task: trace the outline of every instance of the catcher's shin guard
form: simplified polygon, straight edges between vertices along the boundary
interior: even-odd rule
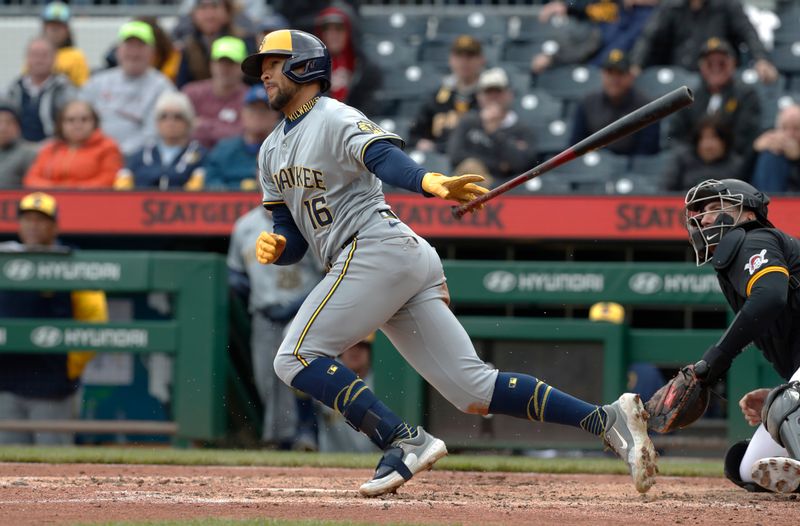
[[[788,451],[790,457],[796,460],[800,460],[800,380],[775,387],[769,394],[762,409],[762,422],[774,440]]]
[[[740,479],[740,465],[751,440],[747,439],[738,442],[732,445],[726,453],[724,461],[724,473],[725,477],[736,485],[750,492],[769,492],[769,490],[764,488],[753,482],[745,482]]]

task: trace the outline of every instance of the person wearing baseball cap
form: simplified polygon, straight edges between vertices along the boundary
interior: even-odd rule
[[[601,79],[602,89],[587,94],[579,103],[574,114],[570,144],[576,143],[649,102],[649,98],[635,87],[635,77],[632,72],[628,52],[616,48],[609,51],[602,60]],[[660,124],[656,122],[634,134],[621,138],[607,147],[609,151],[621,155],[651,155],[657,153],[660,148],[659,142]]]
[[[480,41],[470,35],[459,35],[452,41],[448,62],[451,73],[444,78],[440,87],[432,97],[423,104],[412,125],[409,134],[409,144],[422,151],[433,151],[446,152],[448,136],[457,125],[459,119],[469,111],[477,107],[477,85],[479,77],[485,66],[485,59]]]
[[[704,40],[697,56],[697,62],[701,77],[701,84],[694,89],[694,103],[676,113],[670,121],[669,137],[691,147],[692,134],[701,119],[708,115],[717,115],[733,133],[733,150],[739,152],[749,152],[754,141],[761,129],[761,117],[762,111],[760,99],[754,87],[743,83],[736,74],[737,67],[736,54],[732,45],[725,38],[714,36]]]
[[[100,125],[105,133],[116,141],[124,155],[131,155],[156,138],[155,102],[164,91],[174,90],[174,84],[163,74],[153,67],[155,36],[152,27],[146,22],[135,20],[121,24],[117,34],[117,47],[115,53],[118,66],[96,72],[82,89],[81,98],[90,101],[98,112]]]
[[[41,353],[5,352],[0,354],[0,420],[69,420],[78,418],[80,376],[86,365],[94,356],[93,352],[71,351],[66,353]],[[26,318],[73,319],[86,322],[107,322],[108,314],[106,297],[103,291],[68,291],[4,290],[0,293],[0,318]],[[0,242],[0,252],[26,252],[60,254],[67,254],[70,250],[58,242],[58,204],[51,194],[35,192],[21,198],[17,206],[19,226],[18,233],[20,241]],[[23,431],[0,431],[0,444],[72,445],[74,441],[74,434],[43,431],[30,432]]]
[[[258,187],[257,176],[257,153],[262,143],[280,120],[281,114],[270,107],[267,93],[261,84],[250,87],[245,96],[243,107],[241,111],[242,133],[235,136],[221,139],[207,157],[204,165],[206,174],[206,189],[253,190]]]
[[[481,73],[477,85],[478,110],[469,113],[463,117],[449,138],[448,153],[456,175],[474,173],[484,176],[487,180],[496,182],[508,179],[535,165],[537,158],[535,133],[525,123],[521,122],[517,113],[512,108],[515,97],[505,69],[495,67]]]
[[[244,82],[240,65],[247,55],[247,48],[244,40],[231,36],[217,38],[212,44],[210,53],[211,61],[210,66],[211,78],[190,82],[181,89],[190,99],[197,112],[197,121],[193,136],[207,149],[211,149],[221,139],[238,135],[242,132],[241,111],[248,87]]]
[[[69,24],[71,16],[69,6],[65,3],[56,0],[47,4],[41,13],[42,27],[42,35],[50,41],[57,50],[56,60],[54,70],[67,76],[74,85],[80,87],[87,81],[90,75],[90,69],[84,53],[74,45],[74,41]]]

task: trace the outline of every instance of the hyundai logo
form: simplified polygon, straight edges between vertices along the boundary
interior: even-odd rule
[[[634,292],[645,295],[655,294],[661,290],[663,281],[660,275],[650,272],[641,272],[633,275],[629,280],[629,288]]]
[[[517,279],[515,275],[506,271],[494,271],[487,274],[484,278],[483,282],[486,289],[492,292],[499,293],[504,293],[509,292],[515,289],[517,284]]]
[[[40,326],[33,330],[30,335],[31,342],[38,347],[47,348],[55,347],[61,344],[62,340],[62,333],[60,329],[52,326]]]
[[[9,279],[15,281],[24,281],[32,279],[35,275],[36,269],[34,262],[24,259],[14,259],[5,263],[3,270],[4,275]]]

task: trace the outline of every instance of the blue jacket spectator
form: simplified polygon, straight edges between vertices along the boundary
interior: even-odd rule
[[[194,110],[187,96],[179,92],[168,92],[161,95],[155,106],[158,135],[157,139],[126,158],[126,165],[118,174],[114,187],[121,190],[133,188],[157,188],[163,190],[183,187],[188,190],[197,190],[203,188],[203,171],[202,166],[206,152],[199,142],[190,138],[195,119]]]
[[[244,130],[242,135],[219,141],[206,158],[205,167],[205,188],[210,189],[236,189],[251,190],[257,188],[257,155],[261,145],[280,119],[280,114],[270,107],[267,94],[260,84],[249,89],[245,97],[242,113],[242,122]]]

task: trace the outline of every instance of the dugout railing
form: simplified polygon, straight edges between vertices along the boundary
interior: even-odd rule
[[[58,420],[40,422],[34,421],[0,420],[0,430],[53,431],[171,435],[177,440],[212,440],[222,436],[226,428],[225,392],[228,309],[227,272],[223,256],[206,253],[75,251],[69,254],[27,253],[0,253],[0,290],[43,291],[103,290],[111,294],[123,293],[166,292],[171,298],[173,318],[165,321],[136,321],[96,324],[54,319],[0,319],[0,352],[45,353],[85,350],[100,352],[164,353],[172,357],[174,362],[171,396],[172,421]]]
[[[458,315],[483,357],[500,363],[502,353],[486,351],[487,345],[509,346],[514,357],[501,365],[507,369],[521,363],[520,371],[536,375],[552,360],[560,360],[552,374],[558,377],[559,368],[576,366],[556,387],[579,394],[584,383],[592,383],[596,388],[582,393],[596,401],[610,401],[626,390],[628,365],[638,362],[647,362],[662,368],[676,368],[696,361],[709,345],[717,341],[724,329],[656,329],[632,328],[627,325],[590,321],[585,318],[484,316]],[[637,306],[681,308],[687,306],[717,309],[732,315],[719,289],[713,269],[682,263],[614,263],[445,261],[445,269],[454,306],[483,305],[487,306],[531,304],[586,307],[597,302],[618,302],[628,309]],[[436,416],[448,405],[440,404],[432,411],[432,392],[383,337],[379,338],[375,352],[376,391],[410,421],[430,423],[433,418],[455,430],[459,425],[465,433],[458,434],[464,446],[487,447],[492,442],[480,438],[486,425],[479,417],[448,412],[446,417]],[[722,438],[729,443],[751,436],[752,430],[741,417],[737,401],[751,389],[778,384],[780,380],[769,364],[757,350],[750,347],[737,358],[727,377],[727,417]],[[519,446],[580,447],[580,442],[551,437],[538,431],[541,436],[529,432],[519,440],[500,442]],[[539,345],[538,363],[524,363],[525,347]],[[679,444],[686,431],[671,436],[671,444]],[[571,351],[576,360],[563,356]],[[694,445],[704,445],[700,436]],[[580,356],[585,347],[591,351]],[[507,421],[503,426],[517,425]]]

